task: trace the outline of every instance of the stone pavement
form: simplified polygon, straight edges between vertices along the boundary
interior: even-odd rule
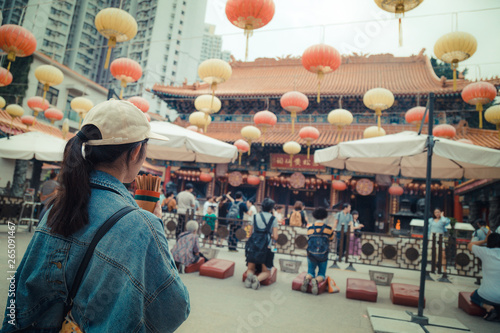
[[[341,290],[339,294],[324,294],[316,296],[291,290],[291,283],[295,275],[278,271],[278,282],[270,286],[262,286],[258,291],[244,288],[241,277],[245,269],[243,250],[237,253],[230,253],[225,249],[220,249],[218,258],[236,261],[235,276],[224,280],[200,276],[196,273],[180,275],[190,291],[191,305],[191,313],[187,321],[179,328],[178,332],[235,332],[239,333],[258,332],[347,332],[352,333],[373,332],[367,311],[367,307],[397,311],[411,310],[416,313],[416,309],[392,304],[389,297],[390,287],[378,286],[378,299],[376,303],[345,299],[345,286],[347,277],[369,279],[368,270],[390,271],[394,273],[393,282],[413,284],[417,285],[419,280],[419,272],[359,265],[354,265],[356,272],[347,271],[340,269],[328,269],[326,274],[334,278]],[[451,276],[452,284],[433,282],[426,282],[426,308],[423,314],[453,318],[459,321],[474,332],[481,333],[500,332],[500,323],[487,322],[478,317],[469,316],[457,307],[459,291],[472,291],[476,289],[475,279]],[[0,317],[2,321],[8,287],[7,282],[7,227],[0,224],[0,302]],[[28,233],[26,227],[20,226],[16,234],[17,263],[19,263],[32,235]],[[275,264],[279,269],[278,258],[290,259],[289,256],[276,255]],[[300,271],[306,270],[306,259],[294,258],[302,261]],[[346,264],[341,263],[341,268],[345,268]],[[174,244],[171,240],[170,247]]]

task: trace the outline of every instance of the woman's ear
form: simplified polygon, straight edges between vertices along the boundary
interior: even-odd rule
[[[142,146],[142,144],[134,148],[130,156],[132,161],[136,162],[138,160]]]

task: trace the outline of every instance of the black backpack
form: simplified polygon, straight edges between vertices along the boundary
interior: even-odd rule
[[[307,251],[308,258],[312,261],[317,263],[326,261],[328,260],[329,246],[329,239],[327,235],[323,234],[326,224],[323,224],[319,233],[314,225],[314,233],[311,235],[309,235]]]
[[[265,228],[262,229],[258,228],[256,221],[256,214],[254,217],[254,227],[252,233],[245,246],[245,253],[247,261],[256,264],[265,264],[267,257],[269,244],[271,237],[271,228],[273,224],[275,218],[273,215],[270,219],[266,224],[264,216],[261,212],[260,214],[261,218],[265,225]]]

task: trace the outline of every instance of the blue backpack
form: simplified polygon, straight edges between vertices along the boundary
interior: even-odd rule
[[[318,233],[316,227],[314,227],[314,233],[309,236],[308,243],[307,252],[308,258],[312,261],[317,263],[324,262],[328,260],[329,246],[329,239],[327,235],[323,234],[326,224],[323,225]]]
[[[256,264],[265,264],[269,250],[269,243],[271,239],[271,228],[273,224],[275,218],[273,215],[267,223],[266,222],[262,213],[260,213],[260,217],[265,225],[265,227],[261,229],[257,226],[256,219],[256,214],[254,217],[253,231],[245,246],[245,253],[247,261]]]

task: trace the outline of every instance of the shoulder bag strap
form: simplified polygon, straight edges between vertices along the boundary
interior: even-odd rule
[[[266,225],[265,226],[266,232],[269,233],[270,233],[275,217],[272,215],[270,219]],[[263,218],[263,213],[261,213],[261,215],[263,219],[263,220],[265,224],[264,216]]]
[[[71,310],[73,303],[74,298],[76,295],[83,278],[85,272],[93,254],[94,250],[98,243],[101,239],[116,223],[119,220],[124,216],[138,208],[127,205],[115,213],[99,228],[86,251],[85,255],[80,265],[76,274],[74,282],[70,292],[66,300],[65,304],[64,317]]]

